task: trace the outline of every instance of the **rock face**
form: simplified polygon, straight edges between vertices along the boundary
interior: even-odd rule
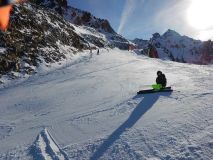
[[[153,54],[149,54],[150,49],[152,52],[150,53],[153,53],[153,50],[156,50],[158,57],[162,59],[166,59],[170,60],[184,63],[205,64],[209,64],[213,63],[213,42],[211,41],[204,42],[197,40],[195,40],[186,36],[182,36],[178,33],[172,30],[169,30],[162,35],[158,33],[153,34],[153,36],[150,40],[146,42],[142,40],[142,46],[139,40],[138,41],[134,41],[139,47],[143,49],[142,52],[143,54],[152,55],[154,55]]]
[[[210,39],[209,41],[203,42],[203,44],[201,50],[201,54],[202,54],[201,58],[201,62],[207,64],[208,64],[208,63],[213,61],[213,43]]]
[[[94,17],[91,13],[83,11],[80,10],[72,7],[67,7],[65,14],[66,15],[66,19],[71,22],[77,25],[82,25],[86,26],[91,27],[97,30],[97,31],[110,33],[115,34],[115,32],[110,25],[108,21],[109,20],[106,20]]]
[[[82,25],[94,28],[99,31],[104,31],[110,33],[115,33],[115,32],[110,25],[110,23],[106,20],[94,17],[91,13],[77,9],[67,5],[67,0],[32,0],[30,1],[34,3],[37,5],[54,10],[55,11],[61,15],[67,20],[77,25]]]
[[[82,37],[90,41],[90,40],[94,43],[99,47],[103,47],[107,46],[116,47],[127,50],[129,47],[129,41],[120,35],[115,32],[108,21],[108,20],[98,18],[94,16],[90,13],[67,5],[67,1],[65,0],[32,0],[38,5],[55,11],[59,14],[66,20],[79,27],[79,26],[85,30],[88,30],[88,32],[81,34]]]
[[[39,6],[41,6],[52,9],[58,13],[62,15],[63,15],[63,14],[66,9],[68,5],[67,0],[31,0],[29,1]]]
[[[14,6],[13,12],[11,16],[11,21],[10,26],[7,32],[0,32],[0,74],[2,75],[7,73],[10,71],[14,71],[23,72],[29,74],[33,73],[35,67],[43,60],[47,63],[53,63],[61,60],[66,58],[66,53],[61,50],[61,46],[67,46],[71,55],[78,50],[80,50],[88,48],[87,42],[77,34],[76,34],[73,26],[69,23],[64,20],[58,15],[51,12],[43,9],[31,4],[24,4],[26,5]]]
[[[92,33],[88,34],[88,33],[83,33],[82,36],[88,40],[97,41],[99,39],[98,41],[103,43],[101,44],[103,45],[97,45],[100,47],[109,46],[114,47],[118,47],[118,48],[127,50],[129,47],[129,41],[120,35],[115,32],[108,21],[103,19],[97,18],[90,13],[85,11],[84,11],[68,6],[65,11],[63,17],[68,21],[78,26],[82,27]],[[101,36],[96,37],[98,36],[96,35],[101,35]],[[100,37],[101,37],[103,38],[100,39]]]
[[[147,40],[145,40],[137,38],[131,41],[135,44],[137,44],[138,48],[138,49],[142,49],[147,47],[149,43],[149,41]]]

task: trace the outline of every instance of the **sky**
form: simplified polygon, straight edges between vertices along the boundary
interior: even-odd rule
[[[115,31],[129,39],[140,38],[145,39],[149,39],[152,35],[152,34],[157,32],[162,34],[169,29],[175,30],[182,35],[189,36],[196,39],[204,40],[213,39],[213,0],[69,0],[69,5],[84,10],[91,12],[96,17],[108,20]]]

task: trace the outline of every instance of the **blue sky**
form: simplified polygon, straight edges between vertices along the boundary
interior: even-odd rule
[[[69,5],[84,10],[91,12],[94,15],[99,18],[108,19],[111,25],[115,31],[130,39],[138,38],[149,39],[153,33],[158,32],[161,34],[165,32],[167,29],[171,29],[175,30],[181,34],[189,36],[197,39],[201,39],[206,40],[213,37],[213,26],[207,26],[211,28],[205,29],[199,29],[194,26],[192,26],[199,22],[189,23],[188,11],[189,9],[195,1],[198,1],[198,5],[202,4],[205,1],[209,1],[210,4],[213,0],[74,0],[69,0]],[[196,17],[193,17],[196,7],[194,7],[190,18],[196,21]],[[205,5],[200,11],[201,12],[206,9]]]

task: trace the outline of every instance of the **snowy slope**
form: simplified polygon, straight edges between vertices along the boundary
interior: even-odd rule
[[[54,154],[58,157],[80,160],[83,159],[128,159],[171,160],[182,159],[180,160],[199,159],[211,160],[213,156],[213,107],[212,103],[213,95],[213,89],[212,85],[213,75],[213,69],[211,65],[207,66],[192,65],[154,59],[136,55],[131,52],[116,50],[102,50],[99,56],[95,55],[80,58],[81,60],[74,64],[43,75],[36,75],[21,84],[0,90],[0,159],[39,159],[38,153],[45,159],[54,159]],[[154,83],[157,70],[161,70],[166,73],[168,80],[168,85],[173,86],[174,93],[158,93],[150,95],[143,95],[137,96],[136,92],[141,89],[149,88],[150,84]]]

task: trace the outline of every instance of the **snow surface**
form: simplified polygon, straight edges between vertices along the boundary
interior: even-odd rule
[[[144,56],[139,56],[131,52],[114,49],[115,50],[102,50],[99,55],[93,55],[85,56],[77,62],[60,69],[31,77],[23,83],[0,89],[0,159],[77,159],[75,160],[88,159],[112,159],[116,160],[120,159],[177,160],[175,159],[184,160],[211,160],[213,156],[213,88],[212,84],[213,78],[213,70],[212,65],[204,66],[188,64],[184,64],[156,59],[151,59]],[[136,95],[137,91],[141,89],[148,89],[149,85],[155,82],[156,74],[156,70],[161,70],[166,74],[168,81],[168,85],[173,87],[174,91],[171,93],[161,93],[142,95]]]
[[[34,159],[49,159],[47,160],[56,159],[64,160],[68,159],[67,155],[60,149],[52,137],[49,133],[47,129],[45,128],[38,136],[34,144],[34,146],[32,146],[30,153],[33,155]]]

